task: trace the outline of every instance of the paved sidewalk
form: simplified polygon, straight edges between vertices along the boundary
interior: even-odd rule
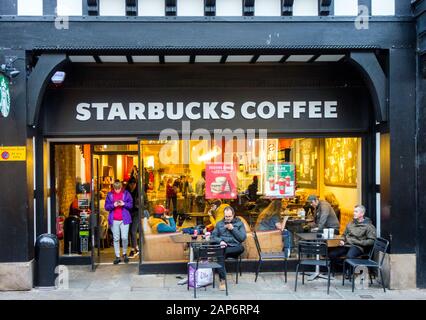
[[[69,274],[69,289],[43,290],[34,289],[30,291],[14,292],[0,292],[0,300],[19,299],[26,300],[30,299],[65,300],[81,299],[88,300],[141,300],[145,299],[154,300],[193,300],[193,291],[187,291],[186,285],[178,285],[178,276],[186,277],[186,275],[167,274],[157,275],[137,275],[137,265],[100,265],[95,273],[91,272],[89,266],[68,266]],[[305,281],[305,285],[301,285],[301,275],[299,279],[298,290],[294,293],[294,283],[295,273],[289,271],[287,284],[284,283],[284,277],[282,273],[272,273],[264,272],[259,275],[258,282],[254,283],[255,273],[244,273],[239,279],[239,283],[235,285],[235,274],[229,274],[229,294],[227,298],[224,292],[210,286],[206,290],[202,289],[197,290],[197,300],[220,300],[224,299],[245,300],[296,300],[315,299],[358,300],[385,300],[392,299],[405,300],[426,299],[426,290],[415,289],[411,290],[387,290],[385,294],[378,283],[365,289],[360,288],[351,293],[351,283],[341,286],[341,276],[337,275],[336,280],[331,281],[330,295],[326,294],[326,280]]]

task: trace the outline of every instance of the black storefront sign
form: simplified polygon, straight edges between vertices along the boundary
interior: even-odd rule
[[[96,88],[86,89],[62,89],[50,93],[45,97],[44,116],[44,134],[48,136],[87,135],[133,135],[158,134],[165,129],[172,129],[182,133],[183,121],[190,121],[190,130],[205,129],[212,133],[215,129],[267,129],[269,133],[361,133],[369,130],[371,108],[369,106],[368,92],[363,88],[234,88],[182,88],[100,89]]]

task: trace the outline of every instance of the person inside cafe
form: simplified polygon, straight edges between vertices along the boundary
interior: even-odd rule
[[[322,232],[326,228],[330,228],[334,229],[334,234],[339,235],[339,221],[332,207],[327,201],[323,200],[319,200],[316,195],[310,195],[307,200],[310,204],[315,210],[315,223],[314,228],[311,229],[311,232]]]
[[[206,173],[205,170],[202,170],[200,179],[196,182],[195,192],[196,196],[195,200],[198,210],[198,212],[204,212],[205,204],[205,194],[206,182],[205,177]]]
[[[327,194],[326,192],[324,199],[330,204],[334,211],[338,220],[340,221],[340,211],[339,202],[334,194],[335,193],[329,192]]]
[[[222,203],[221,199],[216,199],[212,201],[211,208],[207,211],[210,223],[206,227],[207,231],[211,231],[215,228],[216,224],[224,218],[224,212],[225,208],[229,207],[229,205],[225,203]]]
[[[362,205],[356,205],[354,208],[354,217],[352,221],[348,223],[343,234],[343,238],[339,244],[341,246],[334,248],[330,248],[329,253],[329,258],[335,263],[341,257],[345,256],[350,259],[359,257],[364,254],[368,254],[376,238],[376,229],[369,218],[365,216],[366,208]]]
[[[167,182],[166,191],[166,205],[167,209],[171,209],[171,203],[173,206],[173,217],[176,222],[177,216],[177,199],[178,187],[178,183],[174,182],[172,178],[169,178]]]
[[[169,233],[176,232],[177,230],[176,224],[174,219],[172,216],[168,216],[166,208],[162,205],[157,205],[154,207],[154,211],[153,216],[151,216],[148,220],[148,222],[152,230],[152,232],[156,234],[161,233]]]
[[[258,184],[258,178],[257,176],[253,176],[253,180],[251,184],[249,185],[247,190],[247,194],[250,200],[251,201],[255,201],[257,200]]]
[[[282,233],[284,246],[283,250],[288,258],[290,255],[292,244],[292,239],[291,232],[285,228],[285,223],[282,218],[281,215],[282,210],[286,208],[289,202],[285,201],[282,201],[279,199],[274,199],[260,214],[257,219],[255,227],[255,231],[280,230]]]
[[[218,222],[217,223],[211,237],[211,242],[219,244],[223,248],[225,248],[224,253],[225,260],[227,257],[238,258],[244,251],[243,243],[247,238],[245,227],[242,221],[237,216],[236,218],[234,210],[230,205],[224,209],[224,219]],[[222,267],[218,271],[220,281],[219,290],[226,290],[224,279],[225,279],[225,271],[224,260],[218,262]]]

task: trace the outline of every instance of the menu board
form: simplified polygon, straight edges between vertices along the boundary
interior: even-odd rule
[[[273,163],[267,163],[267,169],[265,179],[265,196],[270,197],[280,198],[287,197],[291,197],[295,196],[295,163]]]
[[[235,163],[226,163],[219,162],[215,163],[206,163],[206,199],[237,199],[237,169]]]

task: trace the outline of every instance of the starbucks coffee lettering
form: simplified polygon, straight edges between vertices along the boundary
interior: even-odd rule
[[[231,120],[235,118],[237,111],[245,119],[270,119],[274,118],[281,119],[317,119],[338,118],[338,101],[265,101],[259,102],[247,101],[241,104],[237,104],[229,101],[223,102],[191,102],[187,103],[181,102],[149,102],[145,103],[137,102],[124,103],[118,102],[95,102],[91,103],[83,102],[76,105],[75,112],[75,118],[80,121],[87,121],[93,119],[98,121],[131,120],[160,120],[166,118],[172,120]]]

